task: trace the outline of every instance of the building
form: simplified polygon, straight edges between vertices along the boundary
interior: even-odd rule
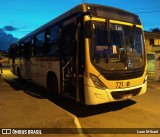
[[[145,31],[144,33],[145,37],[146,51],[148,53],[155,53],[156,51],[160,51],[160,32],[149,32]]]
[[[147,55],[148,65],[148,78],[151,80],[160,81],[160,32],[149,32],[145,31],[144,33],[145,37],[146,53]]]
[[[159,51],[155,53],[155,71],[154,80],[156,81],[160,81],[160,52]]]

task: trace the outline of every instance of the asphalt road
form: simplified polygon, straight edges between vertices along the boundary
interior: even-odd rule
[[[45,91],[44,93],[45,90],[33,84],[29,83],[25,81],[21,81],[15,76],[6,74],[4,77],[7,82],[10,86],[10,87],[16,91],[25,91],[26,94],[37,98],[44,98],[49,101],[53,103],[72,114],[76,115],[79,121],[82,128],[137,128],[160,128],[160,84],[157,82],[149,82],[148,84],[148,88],[146,94],[139,96],[135,97],[131,100],[124,101],[122,102],[108,103],[100,105],[94,106],[85,106],[84,104],[76,103],[75,101],[61,97],[57,99],[53,97],[50,97]],[[102,134],[98,136],[108,136],[113,137],[120,136],[128,136],[132,137],[133,135],[129,135],[125,134],[121,135],[111,134],[113,135],[106,135]],[[155,134],[147,134],[143,135],[139,134],[134,135],[138,137],[143,136],[156,136],[156,137],[160,136],[160,133],[159,135]],[[96,134],[92,135],[88,134],[87,136],[97,136]]]

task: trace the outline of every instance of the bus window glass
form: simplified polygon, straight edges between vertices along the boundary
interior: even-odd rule
[[[24,44],[23,43],[19,43],[19,45],[17,47],[17,53],[18,51],[17,55],[20,57],[24,57]]]
[[[45,33],[43,32],[41,33],[36,36],[35,43],[35,55],[43,55],[43,49],[45,38]]]
[[[48,55],[58,57],[59,55],[59,26],[54,26],[50,29],[50,33],[47,34],[50,34],[46,37],[49,37],[46,39],[49,39],[49,44],[47,48],[47,53]]]
[[[15,45],[15,50],[14,48],[15,52],[14,50],[15,54],[14,52],[15,56],[16,57],[21,57],[21,53],[20,48],[18,45]]]
[[[35,42],[34,44],[34,38],[31,38],[31,43],[30,41],[31,49],[31,56],[34,56],[35,52],[35,44],[34,46]]]
[[[143,45],[143,41],[142,30],[140,28],[136,28],[135,32],[136,30],[135,35],[135,50],[139,53],[137,54],[143,55],[144,54],[143,49],[144,48],[140,45]]]
[[[40,45],[44,43],[45,37],[45,33],[43,32],[39,34],[36,36],[36,45]]]
[[[110,26],[109,30],[106,30],[105,23],[101,22],[97,22],[93,23],[93,37],[91,51],[91,58],[93,63],[97,66],[106,70],[124,70],[141,68],[143,67],[145,63],[144,58],[144,48],[143,37],[141,28],[134,27],[127,25],[116,24],[112,24],[108,25]],[[107,41],[107,37],[109,31],[109,42]]]
[[[56,42],[59,38],[59,27],[57,26],[55,26],[51,28],[51,34],[50,39],[52,42]]]

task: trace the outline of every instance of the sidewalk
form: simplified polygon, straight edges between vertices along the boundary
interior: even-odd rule
[[[10,71],[6,69],[4,69],[3,73],[2,80],[0,83],[0,128],[72,128],[76,129],[77,128],[81,128],[81,127],[77,118],[77,117],[61,108],[47,99],[43,97],[40,96],[39,98],[32,96],[28,94],[22,90],[15,91],[4,79],[4,77],[9,77],[7,76],[8,74],[11,78],[13,76],[12,75]]]
[[[160,89],[160,82],[150,81],[148,81],[147,86],[149,88],[156,89]]]

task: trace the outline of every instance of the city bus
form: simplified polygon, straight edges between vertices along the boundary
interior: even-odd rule
[[[145,93],[147,85],[147,66],[145,50],[143,28],[140,20],[138,16],[127,11],[107,6],[83,3],[73,8],[42,26],[12,44],[9,49],[10,63],[10,68],[12,72],[20,78],[24,79],[44,87],[54,95],[52,96],[60,95],[74,99],[77,102],[82,102],[88,105],[95,105],[110,102],[126,100]]]

